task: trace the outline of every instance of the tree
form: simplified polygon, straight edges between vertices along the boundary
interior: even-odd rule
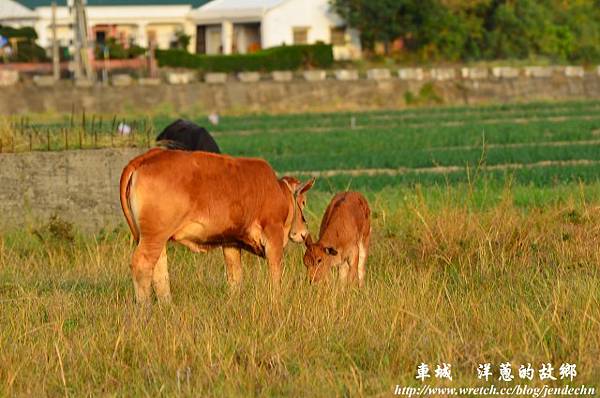
[[[411,14],[408,9],[415,0],[331,0],[332,9],[346,21],[348,25],[357,29],[361,32],[361,36],[364,46],[368,48],[373,48],[374,43],[378,41],[386,44],[386,49],[389,48],[389,43],[397,38],[406,36],[410,29],[402,18]]]
[[[551,2],[556,14],[555,19],[567,32],[571,34],[570,48],[567,57],[570,61],[577,61],[592,62],[600,60],[600,1],[586,0],[571,1],[567,2],[560,0],[555,0]]]
[[[551,34],[552,15],[547,7],[541,2],[534,0],[517,0],[513,1],[497,1],[492,6],[487,28],[487,47],[486,54],[488,58],[527,58],[535,54],[541,54],[546,34]]]
[[[404,20],[408,20],[412,27],[411,37],[407,38],[410,48],[417,53],[420,59],[424,61],[438,60],[455,61],[461,59],[468,37],[469,37],[467,27],[462,19],[456,14],[436,0],[418,2],[421,4],[412,10],[412,16]]]
[[[470,36],[470,31],[479,29],[478,23],[465,24],[459,13],[453,13],[451,7],[440,0],[331,0],[333,10],[346,20],[349,25],[359,30],[364,44],[368,48],[372,48],[373,44],[378,41],[388,44],[395,39],[401,38],[409,51],[418,54],[421,58],[426,60],[443,58],[455,60],[461,58]],[[470,3],[479,4],[483,0],[469,0]],[[452,5],[462,10],[465,4],[457,2],[461,6]]]
[[[492,0],[442,0],[442,5],[448,8],[449,12],[454,15],[459,19],[460,29],[464,36],[464,40],[460,58],[464,60],[476,60],[482,58],[486,47],[485,40],[486,34],[485,23]]]
[[[371,49],[375,42],[389,43],[398,38],[402,39],[408,54],[423,61],[440,60],[448,61],[490,59],[524,59],[541,56],[557,61],[591,62],[600,60],[600,0],[357,0],[330,0],[333,11],[339,14],[350,26],[360,30],[364,46]]]

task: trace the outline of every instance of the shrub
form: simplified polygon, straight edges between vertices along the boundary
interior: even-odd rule
[[[10,61],[15,62],[43,62],[48,61],[48,57],[45,50],[34,42],[32,41],[23,41],[18,43],[17,49],[9,59]]]
[[[12,28],[14,27],[0,25],[0,36],[7,38],[14,38],[25,39],[33,41],[38,38],[37,34],[34,28],[29,27],[17,28]]]
[[[0,25],[0,36],[10,39],[16,39],[17,43],[16,48],[13,49],[12,55],[9,57],[9,61],[14,62],[40,62],[47,61],[48,58],[44,49],[35,43],[37,35],[34,29],[30,27],[16,28]]]
[[[414,94],[414,93],[410,91],[405,91],[404,98],[407,105],[429,105],[442,104],[443,100],[437,92],[434,85],[431,83],[425,83],[421,88],[418,94]]]
[[[97,59],[104,59],[104,48],[108,48],[108,59],[127,59],[136,58],[140,56],[145,54],[146,49],[135,44],[131,42],[130,47],[126,48],[114,38],[108,38],[106,42],[103,46],[99,45],[96,46],[95,55]]]
[[[47,223],[36,229],[32,230],[32,233],[42,242],[68,242],[73,243],[75,239],[73,224],[62,219],[57,214],[53,214]]]
[[[136,44],[132,43],[127,50],[128,50],[128,54],[129,58],[136,58],[142,56],[146,54],[146,48],[140,46]]]
[[[279,70],[293,70],[303,68],[327,68],[333,64],[333,54],[331,45],[320,44],[309,45],[282,46],[259,51],[251,54],[219,55],[205,55],[191,54],[181,50],[156,50],[156,58],[160,66],[190,68],[210,72],[268,71]]]
[[[177,30],[175,33],[175,39],[171,44],[171,49],[178,49],[186,51],[191,41],[191,36],[186,34],[183,30]]]

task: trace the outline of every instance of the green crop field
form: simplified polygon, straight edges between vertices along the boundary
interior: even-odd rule
[[[600,101],[520,104],[480,107],[462,107],[350,113],[223,117],[220,124],[211,128],[224,152],[237,156],[255,156],[267,159],[278,172],[300,175],[322,175],[324,187],[374,189],[401,184],[438,184],[446,182],[469,182],[475,170],[478,176],[497,181],[506,180],[507,173],[523,184],[547,185],[559,182],[595,182],[600,159]],[[110,146],[150,146],[153,136],[171,121],[172,117],[159,116],[129,119],[123,116],[68,115],[61,119],[44,123],[14,118],[4,121],[4,133],[0,135],[5,151],[40,150],[55,150]],[[116,125],[125,123],[133,127],[134,133],[127,137],[116,135]],[[188,115],[190,119],[206,126],[206,119]]]
[[[423,386],[415,377],[418,364],[428,363],[432,375],[424,384],[441,387],[579,386],[600,387],[600,101],[584,101],[323,114],[226,116],[211,130],[224,153],[266,158],[280,175],[317,176],[317,185],[309,194],[307,214],[311,231],[316,235],[322,214],[333,193],[344,189],[361,190],[368,197],[373,213],[373,235],[365,288],[343,287],[334,281],[318,286],[308,285],[302,260],[303,246],[290,243],[286,249],[283,284],[279,294],[270,290],[265,262],[245,254],[244,283],[239,291],[228,291],[221,252],[197,255],[173,244],[168,251],[173,304],[137,308],[128,267],[133,246],[125,226],[89,236],[58,220],[21,230],[3,232],[0,241],[0,396],[391,396],[397,386]],[[114,146],[145,146],[174,116],[81,115],[33,116],[8,118],[0,122],[3,151],[58,150]],[[436,379],[432,371],[441,363],[451,364],[453,381]],[[576,364],[577,374],[573,380],[559,378],[561,364]],[[519,379],[518,366],[530,363],[535,370],[534,380]],[[491,363],[493,375],[488,381],[477,378],[479,364]],[[546,363],[553,364],[555,381],[541,380],[539,370]],[[509,362],[515,380],[500,381],[499,365]],[[120,122],[133,126],[134,134],[124,137],[114,132]],[[183,115],[206,126],[204,115]]]

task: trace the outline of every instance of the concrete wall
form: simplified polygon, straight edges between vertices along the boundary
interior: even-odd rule
[[[139,149],[105,149],[101,150],[84,150],[60,152],[37,152],[14,154],[0,154],[0,222],[0,231],[20,226],[35,226],[47,221],[52,215],[57,214],[63,219],[74,223],[83,230],[98,232],[100,228],[112,226],[124,221],[119,205],[119,180],[122,169],[131,158],[145,150]]]
[[[67,81],[51,87],[42,87],[21,83],[4,87],[0,91],[0,114],[12,115],[31,112],[39,113],[48,112],[70,113],[73,105],[78,112],[83,108],[88,112],[125,115],[129,112],[151,112],[155,110],[169,110],[173,112],[201,114],[217,110],[221,114],[252,112],[272,113],[288,112],[355,110],[405,107],[405,93],[409,91],[416,95],[424,84],[433,84],[438,95],[449,105],[497,103],[521,101],[600,98],[600,73],[587,73],[581,77],[555,73],[550,77],[542,78],[528,77],[523,74],[509,78],[495,77],[491,75],[484,79],[465,79],[457,77],[450,80],[405,80],[395,76],[382,80],[366,80],[340,81],[329,78],[322,81],[310,82],[303,80],[280,82],[270,80],[250,83],[229,80],[226,84],[195,83],[176,85],[160,84],[152,87],[136,84],[126,87],[107,87],[99,85],[88,88],[77,88]]]

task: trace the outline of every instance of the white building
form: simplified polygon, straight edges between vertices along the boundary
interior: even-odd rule
[[[146,48],[151,40],[160,48],[169,48],[171,43],[175,40],[176,32],[181,31],[193,37],[188,50],[192,51],[195,47],[195,25],[189,16],[192,9],[207,2],[207,0],[156,0],[136,1],[114,0],[87,0],[86,5],[88,24],[91,40],[95,42],[104,42],[108,37],[113,37],[126,46],[133,42]],[[29,7],[35,18],[34,26],[38,34],[40,46],[47,48],[51,47],[52,29],[52,13],[51,0],[17,0],[23,5]],[[57,35],[61,45],[66,46],[71,43],[73,36],[71,26],[73,22],[73,17],[65,0],[57,0]]]
[[[36,13],[32,10],[13,0],[0,0],[0,25],[10,26],[15,28],[28,27],[33,27],[37,17]]]
[[[135,43],[143,47],[147,47],[150,40],[154,41],[159,48],[169,48],[170,44],[175,38],[176,31],[180,30],[194,37],[194,26],[187,17],[192,8],[190,5],[132,6],[90,6],[86,7],[91,40],[102,43],[109,37],[113,37],[123,44]],[[51,25],[52,11],[51,7],[44,6],[36,9],[40,18],[35,26],[38,33],[41,46],[45,47],[49,46],[52,35]],[[69,12],[68,7],[58,7],[57,14],[58,36],[61,42],[72,39],[72,33],[69,26],[72,22],[73,18]],[[193,48],[193,43],[189,46]]]
[[[353,29],[348,29],[342,19],[330,10],[329,0],[214,0],[191,12],[190,17],[196,24],[196,52],[210,54],[248,53],[258,49],[284,45],[325,43],[334,45],[334,58],[339,59],[354,59],[360,57],[361,50],[359,33]]]
[[[218,54],[247,53],[262,49],[283,45],[324,43],[333,44],[335,59],[354,59],[360,57],[361,50],[359,34],[356,30],[346,28],[343,20],[330,10],[329,0],[138,0],[134,1],[114,0],[86,0],[87,18],[92,42],[101,43],[111,36],[126,46],[132,42],[146,48],[152,41],[159,48],[169,48],[179,30],[192,37],[188,51],[206,54]],[[0,24],[10,14],[15,27],[19,23],[35,27],[41,47],[50,48],[52,35],[52,0],[0,0]],[[73,33],[71,27],[74,19],[65,0],[57,0],[57,35],[61,46],[68,46],[72,43]]]

